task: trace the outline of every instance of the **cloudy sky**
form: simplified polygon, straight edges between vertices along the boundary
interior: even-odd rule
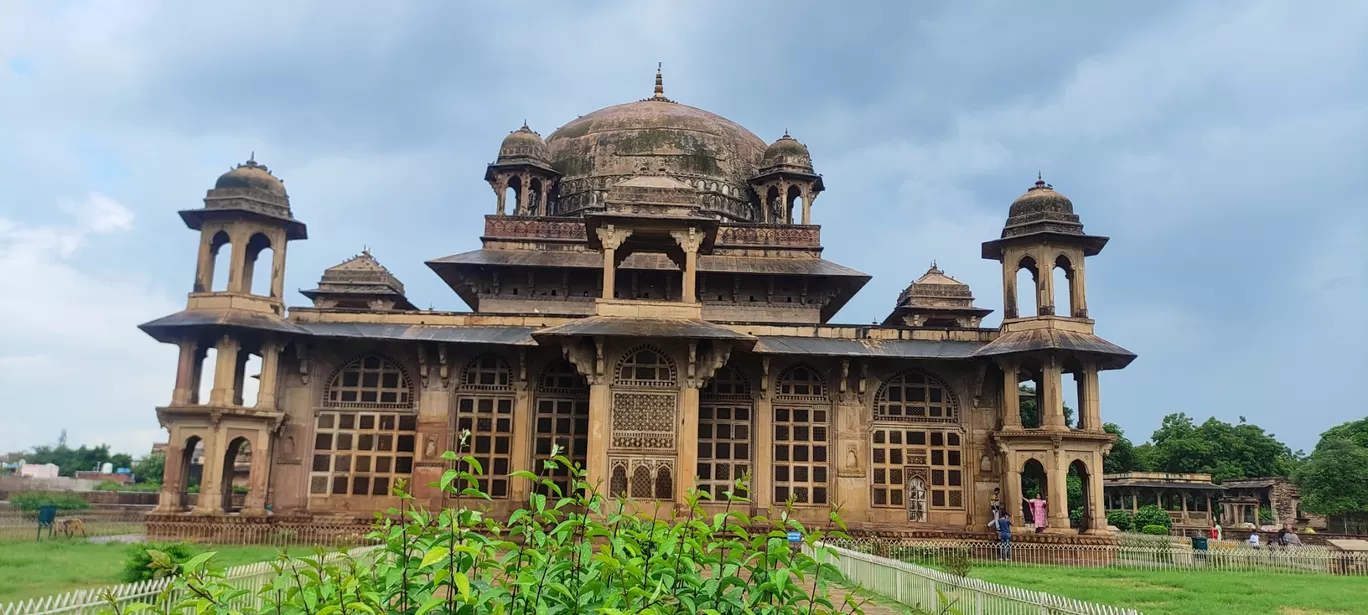
[[[734,119],[768,141],[788,130],[809,145],[829,188],[814,205],[829,259],[875,276],[836,320],[864,324],[884,317],[900,289],[936,259],[945,271],[972,285],[981,305],[1001,310],[999,265],[979,258],[979,242],[997,236],[1009,205],[1040,172],[1073,200],[1089,232],[1113,237],[1105,252],[1089,262],[1090,309],[1100,334],[1140,354],[1132,367],[1102,377],[1103,416],[1142,441],[1170,411],[1257,422],[1296,448],[1310,449],[1324,428],[1367,414],[1362,394],[1368,341],[1368,2],[890,2],[886,3],[744,2],[487,3],[307,1],[281,2],[0,2],[0,451],[53,442],[67,428],[72,443],[99,443],[140,454],[161,437],[152,408],[170,400],[176,351],[144,336],[134,325],[181,309],[192,282],[197,235],[180,224],[176,210],[196,207],[217,176],[252,152],[288,183],[295,215],[309,224],[311,239],[291,245],[286,286],[295,305],[322,270],[369,246],[423,308],[467,309],[422,261],[477,248],[482,218],[495,204],[481,173],[504,135],[526,120],[544,135],[581,113],[649,96],[656,62],[664,62],[668,96]]]

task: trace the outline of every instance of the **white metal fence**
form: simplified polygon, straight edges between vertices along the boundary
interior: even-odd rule
[[[91,510],[80,511],[58,511],[57,520],[58,526],[52,531],[44,527],[41,536],[42,541],[51,537],[64,538],[60,523],[67,519],[81,519],[85,537],[90,537],[126,534],[140,534],[144,532],[143,511],[133,510],[99,511]],[[32,541],[39,539],[37,513],[22,513],[15,511],[0,512],[0,542]],[[75,536],[79,537],[83,534],[76,531]]]
[[[949,557],[964,555],[975,560],[985,560],[1007,565],[1049,565],[1194,570],[1216,570],[1297,574],[1330,574],[1368,577],[1368,553],[1343,552],[1320,546],[1256,548],[1224,542],[1211,542],[1207,550],[1193,549],[1191,545],[1166,539],[1142,540],[1124,536],[1120,545],[1073,545],[1012,542],[1009,552],[1004,553],[1001,543],[989,540],[933,541],[886,544],[857,540],[841,541],[841,546],[857,551],[926,566],[942,566]]]
[[[112,595],[120,610],[135,602],[150,602],[174,580],[171,576],[142,582],[73,591],[46,597],[0,605],[0,615],[94,615],[107,610],[111,610],[113,606],[107,597]],[[244,604],[234,605],[239,608],[259,604],[257,591],[269,581],[276,578],[277,572],[269,561],[225,569],[225,581],[237,588],[249,590],[249,594],[240,599]],[[322,556],[325,562],[333,562],[346,557],[368,561],[378,553],[376,545],[351,550],[346,555],[335,553]],[[182,595],[177,594],[172,597],[173,602],[183,599]],[[172,591],[184,592],[183,588]]]
[[[836,556],[834,564],[848,581],[900,603],[938,614],[947,606],[967,615],[1040,615],[1044,613],[1055,613],[1071,615],[1141,615],[1138,611],[1072,599],[1030,590],[996,584],[976,579],[961,577],[909,563],[832,546]]]

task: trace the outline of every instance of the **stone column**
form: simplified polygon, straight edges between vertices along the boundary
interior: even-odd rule
[[[596,230],[597,234],[603,247],[603,299],[610,299],[614,298],[615,283],[616,251],[621,245],[632,233],[631,229],[619,229],[610,224]]]
[[[280,231],[273,236],[272,254],[273,260],[271,269],[270,296],[275,299],[283,299],[284,272],[286,263],[286,253],[288,241],[284,232]]]
[[[520,186],[518,192],[519,203],[518,204],[517,215],[527,215],[530,205],[530,179],[527,174],[519,174]]]
[[[704,238],[703,233],[694,228],[690,228],[686,231],[677,231],[670,233],[685,254],[685,267],[683,272],[682,299],[684,303],[697,303],[696,285],[697,273],[697,254]]]
[[[1080,251],[1074,257],[1077,261],[1072,263],[1074,269],[1072,276],[1070,293],[1071,297],[1071,311],[1069,315],[1083,318],[1087,318],[1087,309],[1085,275],[1085,259]]]
[[[590,388],[589,401],[589,429],[585,473],[586,482],[601,496],[608,497],[608,451],[611,427],[611,398],[610,381],[605,374],[604,357],[606,343],[602,337],[594,339],[594,355],[590,357],[578,357],[572,350],[570,358],[580,372],[585,376]]]
[[[755,400],[754,442],[752,467],[753,471],[752,490],[752,500],[756,513],[767,515],[773,495],[772,478],[773,467],[772,463],[773,451],[773,415],[772,402],[768,391],[762,391]],[[768,363],[768,358],[762,359]]]
[[[1067,461],[1057,449],[1053,455],[1053,463],[1046,470],[1047,475],[1048,505],[1047,513],[1048,525],[1047,531],[1054,533],[1070,532],[1070,528],[1067,495]]]
[[[246,267],[247,237],[236,237],[241,233],[235,229],[230,229],[229,233],[232,238],[232,249],[229,261],[229,278],[226,288],[228,292],[245,293],[250,293],[250,280],[244,280],[248,273]]]
[[[212,290],[212,281],[214,274],[215,257],[212,248],[213,237],[218,233],[206,228],[202,233],[197,260],[195,280],[191,292],[208,292]],[[227,247],[231,250],[231,244]]]
[[[802,220],[802,225],[811,225],[811,208],[814,198],[809,189],[805,189],[803,193]]]
[[[494,183],[493,187],[496,193],[496,215],[501,216],[506,215],[506,200],[507,178],[501,178]]]
[[[1050,256],[1051,251],[1049,246],[1039,246],[1036,258],[1038,272],[1036,278],[1038,315],[1055,315],[1053,276],[1054,261]]]
[[[443,453],[456,448],[457,444],[452,437],[454,425],[452,419],[452,394],[448,386],[450,374],[445,345],[438,344],[438,366],[426,362],[431,359],[424,348],[420,348],[420,367],[419,378],[421,386],[418,405],[415,463],[409,490],[420,502],[434,509],[441,507],[444,499],[443,491],[428,485],[439,480],[448,463],[440,458]]]
[[[1088,534],[1100,534],[1109,533],[1104,489],[1103,472],[1100,471],[1101,463],[1100,457],[1095,459],[1096,469],[1089,467],[1087,492],[1091,503],[1090,507],[1091,517],[1088,521]]]
[[[263,343],[261,350],[261,373],[259,383],[259,388],[256,405],[257,409],[273,411],[277,409],[276,395],[277,395],[279,371],[279,357],[281,350],[281,344],[276,340]]]
[[[1081,380],[1079,384],[1080,418],[1086,417],[1086,428],[1091,431],[1102,432],[1103,428],[1100,411],[1099,371],[1096,363],[1086,362],[1083,366],[1083,371],[1080,375]]]
[[[196,505],[192,512],[197,515],[219,515],[225,513],[222,506],[223,454],[225,444],[223,431],[216,424],[203,438],[204,450],[204,458],[201,481]]]
[[[680,390],[676,445],[677,449],[676,490],[675,502],[680,504],[686,501],[688,490],[694,487],[697,475],[698,457],[697,443],[698,439],[700,388],[704,383],[700,378],[688,378]],[[691,345],[697,342],[690,341]]]
[[[172,397],[172,406],[179,406],[190,405],[195,382],[196,358],[198,347],[197,340],[187,339],[179,343],[179,353],[175,386]]]
[[[1014,319],[1019,317],[1018,304],[1018,290],[1016,286],[1016,279],[1017,269],[1015,265],[1019,256],[1009,250],[1005,250],[1003,255],[1002,270],[1003,277],[1004,319]]]
[[[541,468],[533,467],[533,447],[534,421],[532,407],[533,401],[530,382],[521,377],[514,385],[515,394],[513,410],[513,436],[511,450],[511,467],[513,471],[526,470],[539,475]],[[510,496],[515,503],[527,502],[532,488],[531,482],[525,479],[515,478],[510,481]]]
[[[183,463],[184,453],[184,438],[173,429],[170,434],[170,438],[165,451],[165,461],[161,492],[155,512],[160,513],[177,513],[182,511],[181,495],[185,479],[185,468]]]
[[[543,179],[537,211],[537,216],[547,216],[548,197],[550,188],[545,180]]]
[[[998,361],[998,365],[1003,372],[1002,413],[1002,428],[1009,430],[1022,430],[1020,415],[1020,399],[1018,375],[1018,364],[1015,360],[1005,359]]]
[[[249,482],[248,489],[241,512],[241,516],[266,516],[265,506],[268,487],[268,481],[269,463],[271,455],[271,436],[267,428],[261,427],[255,437],[251,439],[251,456]]]
[[[1003,491],[1002,503],[1004,508],[1004,513],[1008,515],[1011,520],[1014,531],[1019,531],[1025,528],[1026,519],[1021,517],[1023,496],[1021,486],[1021,472],[1015,461],[1014,456],[1005,452],[1002,455],[1002,465],[1004,469],[1005,483],[1002,487]]]
[[[1049,356],[1042,366],[1042,381],[1039,385],[1041,390],[1037,392],[1039,396],[1038,408],[1041,413],[1042,426],[1049,428],[1065,428],[1065,421],[1061,391],[1062,379],[1062,371],[1057,357]]]
[[[239,352],[239,342],[229,336],[225,335],[220,337],[216,345],[216,359],[213,383],[208,404],[218,406],[230,405],[235,391],[237,387],[234,381],[237,371],[237,356]]]

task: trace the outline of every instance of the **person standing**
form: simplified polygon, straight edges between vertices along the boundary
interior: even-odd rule
[[[1035,533],[1041,533],[1047,525],[1047,519],[1048,501],[1040,496],[1038,492],[1032,499],[1026,501],[1034,527]]]
[[[993,491],[992,497],[990,501],[990,508],[993,521],[995,521],[1002,516],[1002,512],[1000,498],[1000,488],[995,488]]]
[[[996,519],[993,525],[995,526],[998,533],[1000,542],[999,555],[999,559],[1009,561],[1011,560],[1011,522],[1009,517],[1005,515]]]

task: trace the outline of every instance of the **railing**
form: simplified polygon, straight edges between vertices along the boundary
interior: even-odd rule
[[[172,576],[135,583],[74,591],[46,597],[0,605],[0,615],[93,615],[107,611],[122,611],[131,604],[137,602],[150,602],[174,580]],[[276,578],[278,573],[269,561],[230,568],[224,571],[226,581],[238,589],[248,590],[247,594],[235,600],[231,606],[239,610],[249,606],[260,606],[258,591],[268,582]],[[375,546],[354,549],[345,555],[336,553],[322,556],[325,563],[331,563],[349,557],[365,563],[370,562],[379,552]],[[173,590],[172,604],[184,598],[182,589]]]
[[[144,532],[143,510],[105,511],[84,510],[82,511],[59,511],[54,529],[43,528],[41,539],[48,540],[50,534],[54,537],[64,537],[61,524],[65,519],[81,519],[83,532],[78,531],[74,536],[96,537],[129,534],[140,534]],[[0,512],[0,542],[33,541],[39,538],[37,517],[36,513]]]
[[[362,524],[334,524],[314,522],[248,523],[225,523],[218,519],[208,519],[201,523],[193,519],[188,521],[153,521],[146,523],[146,533],[149,540],[170,542],[183,541],[224,545],[264,545],[277,547],[299,545],[337,548],[370,544],[375,541],[369,537],[373,527]]]
[[[1193,549],[1189,543],[1180,543],[1165,538],[1149,540],[1127,535],[1120,545],[1079,545],[1012,542],[1009,559],[1002,558],[1002,544],[996,541],[982,540],[911,542],[888,545],[855,540],[842,541],[842,545],[853,550],[926,566],[942,566],[948,558],[962,555],[1003,565],[1044,565],[1192,570],[1216,570],[1305,574],[1330,574],[1352,576],[1368,576],[1368,553],[1349,553],[1318,546],[1258,548],[1212,541],[1206,551]]]
[[[948,606],[962,613],[977,615],[1038,615],[1042,613],[1057,613],[1075,615],[1140,615],[1138,611],[1072,599],[1030,590],[996,584],[976,579],[961,577],[905,562],[831,546],[836,555],[834,564],[848,581],[903,604],[919,608],[928,612],[938,613]]]

